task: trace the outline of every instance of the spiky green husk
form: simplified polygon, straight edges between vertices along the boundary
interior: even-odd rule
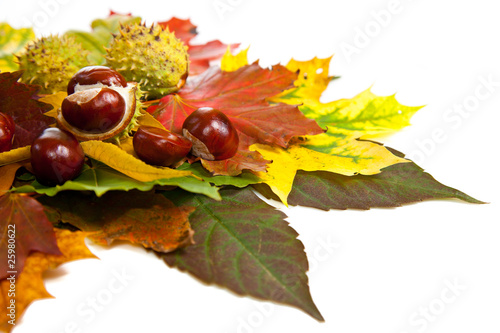
[[[122,27],[111,43],[106,55],[107,65],[121,73],[129,81],[138,82],[144,91],[146,99],[156,99],[176,91],[182,86],[181,82],[187,77],[188,69],[188,58],[187,47],[172,33],[158,25],[149,27],[138,24]]]
[[[141,100],[144,94],[141,88],[138,84],[136,92],[136,105],[133,117],[130,122],[124,130],[115,136],[110,139],[109,141],[120,145],[120,142],[127,139],[131,136],[132,131],[136,130],[139,126],[138,118],[144,114],[144,108]]]
[[[83,67],[90,65],[87,58],[88,52],[82,48],[81,44],[75,42],[74,38],[62,37],[52,35],[47,37],[43,37],[27,45],[23,53],[17,56],[20,69],[24,71],[21,82],[38,85],[42,86],[41,93],[50,94],[61,91],[66,91],[68,82],[75,73]]]

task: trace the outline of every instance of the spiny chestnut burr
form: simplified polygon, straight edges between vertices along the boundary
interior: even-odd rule
[[[127,82],[125,78],[119,73],[113,69],[105,66],[88,66],[79,70],[70,80],[68,84],[67,91],[68,95],[72,94],[77,90],[81,90],[80,87],[87,86],[93,86],[97,87],[101,86],[116,87],[127,87]]]
[[[115,127],[123,118],[126,110],[126,103],[123,97],[117,91],[104,87],[85,90],[68,96],[64,100],[61,107],[62,115],[67,123],[83,132],[92,133],[103,133]]]
[[[145,126],[141,126],[134,135],[133,142],[134,149],[138,157],[143,161],[152,165],[168,167],[173,166],[182,161],[191,150],[192,144],[189,140],[180,135],[168,131],[160,128]]]
[[[31,164],[35,175],[38,182],[44,185],[49,186],[61,185],[67,181],[76,178],[80,173],[83,167],[85,157],[82,148],[77,140],[71,133],[63,131],[58,128],[47,128],[34,141],[31,147]]]
[[[183,124],[183,135],[193,143],[192,154],[207,160],[224,160],[232,157],[237,153],[239,142],[239,138],[236,130],[227,116],[219,110],[207,107],[203,107],[198,109],[186,118]]]
[[[9,151],[12,147],[14,136],[15,128],[15,124],[11,116],[0,112],[0,153],[3,152]]]

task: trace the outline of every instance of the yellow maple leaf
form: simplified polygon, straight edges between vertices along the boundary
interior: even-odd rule
[[[295,88],[287,90],[269,99],[272,102],[282,102],[288,104],[307,104],[310,102],[319,101],[322,94],[334,77],[329,76],[329,67],[332,57],[322,59],[316,57],[308,61],[299,61],[292,59],[289,62],[286,66],[286,68],[293,72],[299,71],[299,75],[297,79],[294,83]]]
[[[247,55],[249,48],[245,49],[234,55],[231,52],[229,45],[226,51],[221,60],[221,70],[226,72],[230,72],[235,71],[244,66],[248,65],[248,60]]]
[[[24,268],[21,274],[14,279],[5,279],[0,282],[0,287],[3,297],[0,297],[0,329],[9,333],[15,326],[11,323],[17,323],[25,310],[33,301],[46,298],[52,298],[45,288],[43,278],[43,273],[50,269],[53,269],[66,262],[82,259],[97,258],[87,247],[84,242],[87,233],[81,232],[72,232],[67,230],[55,229],[58,246],[63,255],[49,255],[38,252],[32,252],[26,260]],[[16,304],[12,314],[13,306],[10,304]],[[12,286],[10,283],[15,281]],[[13,299],[15,303],[11,303]]]
[[[323,59],[314,58],[308,61],[297,61],[292,59],[286,66],[290,71],[299,71],[299,77],[294,83],[295,87],[271,98],[271,102],[291,104],[302,104],[299,108],[306,117],[316,120],[321,127],[326,128],[333,132],[338,130],[342,132],[349,131],[363,138],[368,138],[396,131],[410,125],[409,119],[423,106],[410,107],[400,104],[394,96],[377,96],[368,89],[350,99],[343,99],[326,103],[320,102],[320,97],[333,77],[328,76],[331,57]]]
[[[166,179],[177,178],[187,176],[192,176],[192,173],[188,171],[182,171],[169,168],[155,167],[147,164],[115,145],[110,143],[99,141],[86,141],[80,143],[86,155],[105,164],[114,169],[134,179],[144,182],[149,182],[161,179]]]
[[[367,141],[358,141],[353,137],[346,136],[341,139],[325,133],[318,135],[305,137],[305,141],[296,140],[286,149],[259,144],[255,144],[250,147],[251,150],[256,150],[263,155],[266,160],[273,160],[266,172],[261,172],[257,174],[273,191],[286,206],[287,198],[291,190],[295,176],[298,170],[311,171],[326,171],[351,176],[357,174],[370,175],[379,173],[381,169],[394,164],[408,161],[394,155],[383,146]],[[324,152],[313,149],[323,150]]]
[[[56,118],[57,116],[57,110],[61,107],[63,100],[67,97],[67,93],[62,91],[49,95],[43,97],[38,100],[42,102],[50,105],[54,108],[53,109],[43,114],[46,116],[53,117],[51,118]]]

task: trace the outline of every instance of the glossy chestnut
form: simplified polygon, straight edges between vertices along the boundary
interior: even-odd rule
[[[77,85],[84,86],[98,85],[99,84],[106,86],[123,87],[127,87],[127,82],[125,78],[119,73],[113,69],[105,66],[88,66],[79,70],[70,80],[68,84],[67,91],[68,95],[73,94]]]
[[[170,166],[174,166],[185,158],[188,153],[190,152],[192,145],[191,141],[179,135],[160,128],[145,126],[141,126],[134,135],[133,140],[134,149],[138,157],[143,161],[152,165],[168,167]]]
[[[0,112],[0,153],[2,152],[9,151],[12,147],[14,137],[15,129],[15,124],[11,116]]]
[[[186,118],[183,124],[183,135],[193,143],[192,154],[207,160],[221,160],[233,157],[237,153],[239,142],[239,138],[236,130],[227,116],[219,110],[211,108],[206,107],[198,109]]]
[[[63,131],[58,128],[47,128],[34,141],[31,147],[31,164],[35,175],[39,183],[49,186],[61,185],[67,181],[76,178],[80,173],[83,167],[85,157],[82,148],[77,140],[71,133]]]
[[[105,88],[97,88],[81,91],[68,96],[64,100],[62,104],[62,115],[68,124],[82,131],[90,133],[104,133],[117,125],[123,119],[126,109],[126,103],[123,97],[116,91],[112,89],[104,87]]]

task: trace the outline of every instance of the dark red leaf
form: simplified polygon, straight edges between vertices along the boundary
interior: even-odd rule
[[[16,271],[17,275],[21,273],[24,267],[25,260],[32,251],[37,251],[49,254],[60,255],[61,253],[57,245],[57,241],[53,230],[53,226],[45,215],[43,206],[36,200],[26,195],[8,193],[0,197],[0,228],[2,235],[0,243],[0,254],[3,258],[0,262],[0,280],[8,276],[10,271]],[[15,244],[13,262],[7,260],[9,253],[9,245],[12,241],[8,242],[11,238],[15,240]]]
[[[36,137],[46,128],[55,123],[54,117],[53,119],[42,114],[52,109],[50,105],[39,102],[36,100],[40,87],[35,85],[30,85],[17,82],[22,75],[22,71],[8,73],[0,73],[0,112],[10,115],[14,120],[16,127],[13,148],[23,147],[31,144]]]

